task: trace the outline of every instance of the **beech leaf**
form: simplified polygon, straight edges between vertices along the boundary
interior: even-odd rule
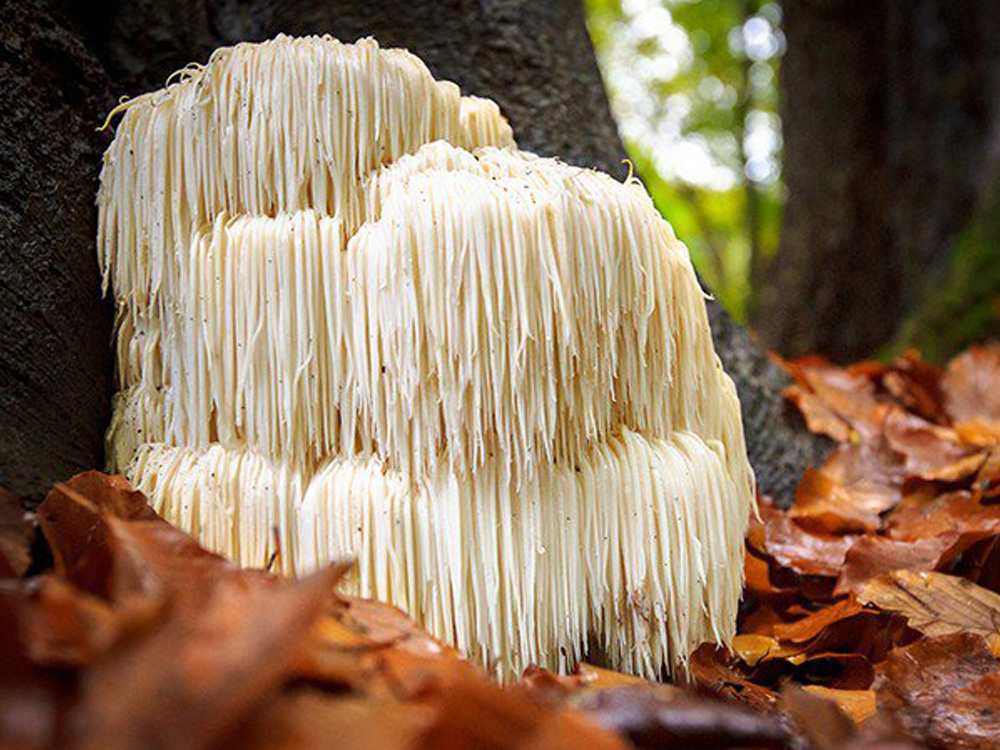
[[[924,571],[897,570],[883,575],[868,582],[857,594],[861,600],[875,604],[881,608],[898,612],[906,616],[911,627],[928,636],[938,636],[964,632],[975,633],[992,643],[1000,632],[1000,595],[984,588],[966,579],[940,573]]]

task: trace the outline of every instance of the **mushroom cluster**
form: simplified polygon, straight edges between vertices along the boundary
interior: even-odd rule
[[[429,630],[507,678],[532,663],[563,671],[590,649],[601,650],[615,667],[654,677],[681,667],[698,643],[731,639],[741,587],[743,538],[754,495],[736,392],[713,350],[703,298],[687,253],[640,184],[518,151],[509,126],[493,101],[462,96],[454,83],[435,81],[418,57],[373,42],[283,37],[217,50],[206,65],[185,67],[164,89],[127,101],[100,175],[98,252],[117,305],[118,392],[108,436],[109,462],[149,496],[159,512],[210,547],[247,565],[264,566],[276,555],[285,571],[296,574],[348,555],[359,561],[351,583],[358,593],[398,604]]]

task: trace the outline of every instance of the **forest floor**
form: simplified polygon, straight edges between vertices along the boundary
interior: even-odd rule
[[[570,677],[529,669],[517,685],[503,689],[388,605],[330,594],[345,569],[338,566],[297,581],[234,567],[164,521],[121,478],[90,472],[55,487],[37,513],[25,517],[17,498],[0,494],[0,746],[88,748],[543,748],[879,748],[1000,748],[1000,350],[1000,344],[972,348],[939,370],[910,353],[892,364],[866,363],[840,369],[816,357],[785,363],[794,380],[786,395],[812,430],[831,436],[839,445],[823,466],[806,472],[789,511],[762,497],[747,539],[745,597],[732,650],[703,646],[691,658],[688,685],[656,684],[584,664]]]

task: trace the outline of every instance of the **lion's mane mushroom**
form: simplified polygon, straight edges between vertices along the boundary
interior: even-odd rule
[[[713,350],[702,295],[686,252],[639,184],[520,152],[495,103],[462,96],[453,84],[435,81],[417,57],[364,40],[349,46],[329,38],[278,39],[218,50],[205,67],[189,67],[164,89],[127,102],[101,174],[99,255],[118,304],[118,393],[108,439],[109,461],[148,494],[164,516],[245,565],[264,565],[279,545],[284,569],[298,573],[347,554],[358,558],[355,590],[400,605],[426,627],[508,677],[532,662],[564,670],[595,643],[617,667],[652,676],[677,668],[699,642],[732,637],[742,578],[742,540],[754,495],[735,390]]]

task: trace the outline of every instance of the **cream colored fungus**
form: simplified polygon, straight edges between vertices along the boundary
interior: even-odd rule
[[[433,79],[417,57],[364,40],[349,46],[328,38],[278,39],[216,51],[207,66],[182,70],[177,83],[127,103],[102,172],[98,245],[104,275],[117,300],[118,393],[108,440],[110,463],[151,496],[159,512],[217,550],[251,566],[267,563],[277,528],[284,569],[297,573],[346,555],[358,557],[355,590],[399,605],[434,633],[508,677],[532,662],[557,670],[569,667],[592,637],[619,667],[652,677],[682,664],[699,642],[731,638],[741,585],[742,539],[754,495],[735,390],[713,350],[703,298],[687,254],[640,184],[519,152],[496,105]]]

